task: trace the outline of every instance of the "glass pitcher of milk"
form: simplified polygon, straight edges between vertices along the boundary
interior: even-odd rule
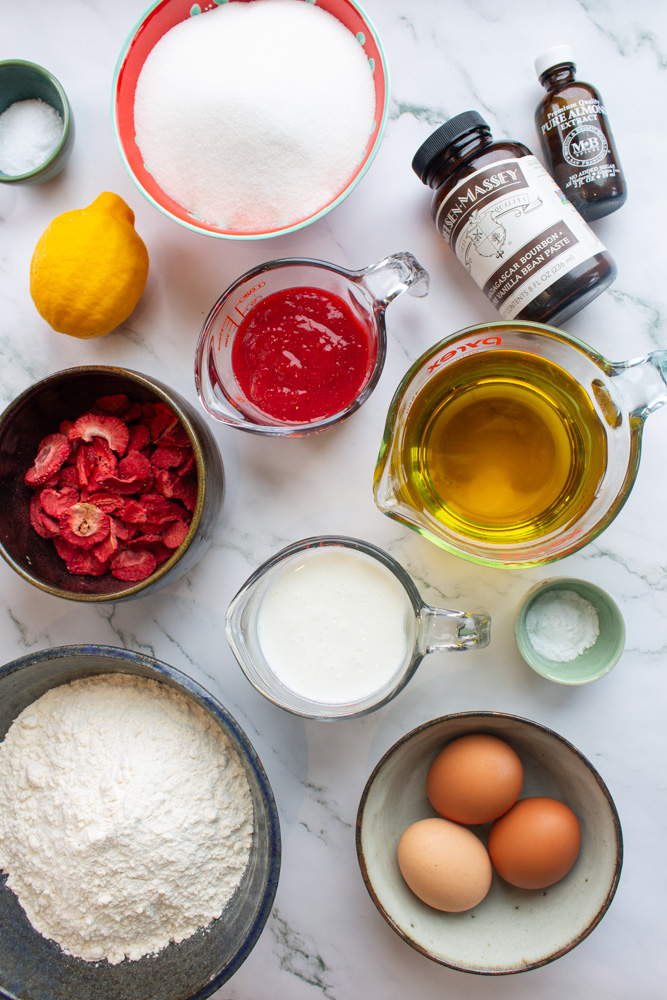
[[[368,542],[342,536],[315,536],[292,544],[258,567],[229,604],[226,619],[226,636],[243,672],[256,689],[275,704],[295,714],[316,719],[349,718],[366,714],[391,700],[408,682],[426,654],[480,648],[490,643],[490,617],[432,607],[424,603],[408,573],[390,555]]]

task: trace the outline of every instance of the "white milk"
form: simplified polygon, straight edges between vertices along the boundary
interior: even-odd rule
[[[359,701],[378,691],[402,669],[407,653],[406,623],[414,612],[403,587],[390,571],[372,557],[348,548],[327,546],[307,550],[286,565],[272,582],[262,600],[258,613],[257,629],[260,646],[269,667],[279,681],[300,697],[333,705]]]

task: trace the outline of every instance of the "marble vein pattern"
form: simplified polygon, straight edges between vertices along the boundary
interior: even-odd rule
[[[372,167],[347,200],[319,222],[287,237],[249,243],[216,240],[183,229],[156,211],[134,187],[115,148],[110,121],[111,83],[118,53],[146,7],[145,0],[33,0],[29,3],[0,3],[0,59],[23,58],[45,65],[60,79],[72,103],[77,129],[74,152],[63,174],[43,187],[0,186],[0,399],[5,406],[29,385],[51,372],[82,364],[120,364],[164,380],[198,407],[193,371],[195,344],[207,313],[227,285],[248,268],[271,258],[303,255],[358,269],[399,250],[411,251],[432,276],[427,298],[401,297],[387,309],[388,355],[381,381],[363,408],[344,424],[318,437],[273,442],[209,422],[223,457],[228,491],[212,545],[194,569],[160,593],[126,604],[84,607],[40,593],[0,564],[0,633],[5,661],[59,644],[100,643],[140,650],[185,671],[214,693],[238,720],[257,749],[277,798],[283,837],[282,873],[273,911],[255,949],[215,1000],[437,1000],[515,1000],[662,999],[667,876],[664,862],[667,810],[665,699],[667,695],[667,478],[665,474],[666,406],[648,416],[636,484],[623,510],[598,540],[560,563],[522,570],[487,569],[457,559],[377,511],[371,480],[390,400],[407,367],[432,344],[457,330],[497,318],[493,308],[464,272],[431,223],[428,191],[411,170],[412,155],[430,133],[449,116],[474,108],[487,119],[496,137],[517,139],[538,153],[533,114],[542,94],[532,62],[543,49],[564,42],[576,49],[580,74],[604,95],[630,191],[626,206],[593,226],[619,265],[613,286],[565,324],[565,329],[616,363],[667,347],[667,184],[667,7],[659,0],[563,0],[559,2],[472,0],[362,0],[383,44],[391,73],[391,101],[385,138]],[[405,732],[438,714],[479,709],[507,712],[543,723],[573,743],[599,769],[619,809],[625,844],[624,870],[612,908],[590,936],[562,959],[525,975],[493,978],[466,975],[431,963],[398,938],[377,912],[360,877],[353,838],[358,804],[366,780],[381,755]],[[228,648],[224,631],[225,607],[252,571],[278,549],[301,538],[322,533],[352,534],[386,548],[405,568],[428,603],[491,614],[493,640],[483,651],[428,656],[401,695],[379,711],[358,720],[330,723],[309,722],[274,707],[248,684]],[[131,205],[151,259],[147,288],[135,312],[121,328],[97,341],[75,341],[53,332],[39,317],[29,295],[29,264],[36,241],[54,215],[88,204],[103,190],[115,191]],[[626,648],[616,668],[603,680],[577,690],[554,685],[529,671],[513,639],[515,611],[528,587],[549,576],[578,576],[606,588],[620,606],[627,628]]]

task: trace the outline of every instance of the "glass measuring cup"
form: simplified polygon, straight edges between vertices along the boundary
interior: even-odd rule
[[[278,259],[259,265],[239,277],[220,297],[206,319],[198,341],[195,360],[195,382],[202,405],[216,419],[243,430],[276,437],[294,437],[315,433],[337,424],[357,410],[366,400],[379,380],[386,356],[385,310],[390,302],[406,290],[417,296],[423,296],[428,292],[429,275],[410,253],[402,252],[390,256],[362,270],[352,271],[318,260],[295,258]],[[234,342],[244,318],[271,294],[294,288],[319,289],[337,296],[344,302],[363,329],[368,339],[369,359],[362,386],[356,397],[344,408],[321,419],[303,422],[280,420],[261,410],[249,400],[239,384],[232,362]]]
[[[226,615],[226,635],[234,655],[250,683],[271,702],[295,714],[314,719],[350,718],[367,714],[391,700],[407,684],[426,654],[485,647],[490,642],[490,618],[486,615],[447,610],[426,605],[403,567],[380,548],[356,538],[323,535],[305,539],[288,546],[260,566],[249,578],[230,603]],[[283,648],[286,657],[296,645],[306,664],[312,664],[313,676],[306,679],[305,694],[302,680],[286,683],[282,665],[276,655],[276,635],[292,643]],[[372,642],[382,629],[400,637],[391,652],[382,649],[382,676],[376,671],[368,680],[368,690],[360,692],[366,669],[370,676],[378,649]],[[339,631],[349,629],[343,648],[349,660],[329,654]],[[386,621],[374,618],[374,598],[389,597]],[[300,574],[306,606],[293,600],[295,582]],[[349,619],[349,602],[364,627],[363,638]],[[331,603],[331,594],[337,590],[347,591],[348,603]],[[272,604],[281,596],[291,604],[289,613],[279,618],[283,605]],[[321,588],[316,580],[321,572],[328,582]],[[327,698],[318,698],[314,692],[327,688]],[[360,665],[353,677],[352,660]],[[358,638],[358,645],[350,655],[350,646]],[[343,696],[354,687],[355,697]],[[341,696],[330,694],[334,686]]]
[[[391,402],[375,471],[374,494],[378,508],[447,550],[476,563],[499,567],[519,567],[545,564],[571,554],[599,535],[617,515],[632,489],[640,459],[642,427],[649,414],[667,401],[667,351],[662,350],[628,362],[613,363],[573,336],[538,323],[499,322],[467,328],[441,341],[418,359],[404,377]],[[533,437],[522,451],[515,443],[528,427]]]

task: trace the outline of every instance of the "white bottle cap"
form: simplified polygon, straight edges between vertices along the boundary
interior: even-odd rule
[[[539,79],[548,69],[561,64],[569,63],[576,66],[574,53],[570,46],[565,44],[552,47],[547,50],[537,57],[534,64],[536,73]]]

